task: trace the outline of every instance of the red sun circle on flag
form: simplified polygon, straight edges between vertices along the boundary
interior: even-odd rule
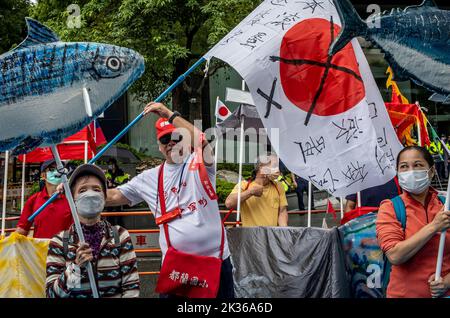
[[[356,57],[351,43],[330,59],[328,53],[330,46],[339,33],[340,27],[325,19],[315,18],[301,21],[289,30],[285,35],[282,42],[279,58],[273,57],[271,58],[280,62],[280,73],[281,83],[285,94],[292,103],[304,111],[321,116],[328,116],[340,114],[354,108],[365,96],[365,90],[363,81],[361,77]]]
[[[226,107],[223,106],[219,108],[218,113],[220,116],[224,117],[228,115],[229,113],[229,111],[227,107]]]

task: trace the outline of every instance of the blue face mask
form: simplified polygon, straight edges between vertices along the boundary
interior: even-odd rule
[[[58,172],[56,170],[54,171],[47,171],[46,176],[46,181],[51,184],[54,185],[59,185],[62,181],[61,177],[60,177]]]

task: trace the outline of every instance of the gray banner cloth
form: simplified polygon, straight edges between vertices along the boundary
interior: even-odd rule
[[[236,297],[251,298],[347,298],[351,297],[349,272],[346,267],[341,236],[336,227],[329,230],[317,228],[294,228],[262,227],[246,228],[240,227],[227,230],[228,239],[232,260]]]

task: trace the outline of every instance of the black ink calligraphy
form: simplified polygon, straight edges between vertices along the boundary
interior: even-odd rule
[[[387,146],[388,144],[388,142],[386,136],[386,129],[384,126],[383,131],[383,136],[377,138],[377,142],[378,142],[380,148],[383,148]]]
[[[264,39],[267,35],[266,33],[262,32],[258,32],[258,33],[248,38],[245,42],[246,43],[240,43],[240,45],[250,47],[252,50],[256,48],[258,43],[264,43]]]
[[[333,193],[337,191],[336,190],[335,183],[339,182],[339,179],[336,179],[333,175],[330,169],[327,169],[325,173],[323,174],[322,178],[317,179],[315,175],[309,176],[309,180],[315,185],[319,188],[326,189],[329,193]]]
[[[377,163],[378,166],[382,174],[384,175],[386,170],[391,169],[393,169],[393,165],[395,161],[395,157],[394,157],[392,149],[390,148],[386,151],[381,150],[380,148],[376,146],[375,149],[375,156]]]
[[[305,143],[299,142],[295,142],[299,147],[303,157],[303,158],[305,165],[307,161],[307,157],[314,156],[315,156],[322,153],[325,149],[326,148],[325,143],[324,137],[316,138],[309,137],[310,141],[304,142]]]
[[[284,30],[288,27],[292,25],[294,23],[300,20],[301,18],[298,13],[292,13],[284,12],[284,13],[276,17],[276,21],[269,22],[266,24],[270,24],[273,25],[277,27],[281,26],[281,29]]]
[[[238,30],[229,37],[222,42],[221,43],[222,47],[224,45],[226,45],[236,38],[244,33],[242,30]]]
[[[267,100],[267,104],[266,113],[264,117],[267,118],[269,117],[271,110],[272,106],[274,106],[278,109],[281,110],[282,108],[282,106],[278,103],[273,100],[276,88],[277,80],[277,78],[275,78],[273,82],[272,87],[270,94],[270,95],[265,94],[261,89],[258,89],[257,92],[260,95],[265,99]]]
[[[283,6],[283,7],[288,4],[287,0],[272,0],[271,3],[272,5],[277,6]]]
[[[376,105],[376,103],[367,101],[368,106],[369,108],[370,118],[373,119],[377,118],[378,116],[378,111]]]
[[[323,9],[325,8],[321,5],[325,2],[319,2],[315,0],[310,1],[312,2],[300,1],[295,2],[298,3],[303,3],[307,6],[303,8],[304,10],[309,9],[310,9],[313,11],[310,13],[314,14],[314,13],[318,6],[319,7]]]
[[[346,143],[348,144],[353,139],[357,139],[359,134],[363,134],[363,132],[360,128],[358,122],[362,121],[362,117],[358,119],[355,117],[351,119],[342,119],[342,121],[341,125],[332,122],[333,125],[339,129],[338,134],[336,138],[336,140],[338,140],[345,136]]]
[[[250,20],[247,24],[247,25],[254,26],[256,24],[257,24],[267,16],[272,10],[268,9],[270,10],[266,10],[258,14]]]
[[[368,174],[369,173],[365,171],[365,165],[360,165],[359,161],[358,161],[350,163],[351,164],[347,165],[347,169],[345,171],[341,171],[345,178],[348,183],[347,188],[354,184],[358,182],[364,182],[364,181]]]

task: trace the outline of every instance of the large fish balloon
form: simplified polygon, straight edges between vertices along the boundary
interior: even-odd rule
[[[62,43],[54,32],[35,20],[27,18],[28,36],[18,47],[0,56],[0,151],[12,150],[15,154],[26,153],[40,145],[49,145],[59,143],[65,138],[75,133],[88,124],[102,113],[130,87],[144,72],[144,60],[142,56],[130,49],[112,45],[86,42]]]
[[[330,55],[334,54],[341,50],[350,41],[355,37],[361,36],[369,40],[381,49],[385,54],[386,59],[394,71],[396,80],[403,81],[409,79],[435,93],[450,99],[450,11],[439,9],[433,0],[425,0],[420,6],[411,6],[404,9],[395,9],[391,11],[369,17],[366,22],[360,18],[349,0],[334,0],[342,22],[342,31],[330,49]]]

